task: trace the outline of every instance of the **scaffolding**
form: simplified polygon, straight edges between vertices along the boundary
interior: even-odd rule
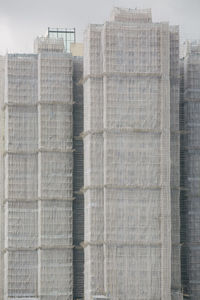
[[[1,148],[1,164],[5,164],[1,171],[2,186],[1,197],[2,215],[4,222],[2,230],[4,238],[1,247],[2,258],[1,263],[1,282],[0,299],[46,299],[51,300],[58,299],[73,300],[73,238],[72,234],[73,220],[73,123],[73,102],[72,85],[73,65],[72,56],[63,52],[64,48],[63,41],[44,38],[37,38],[35,44],[36,54],[7,54],[5,61],[5,98],[1,97],[1,104],[3,111],[4,129],[1,134],[1,140],[5,140]]]
[[[134,300],[152,299],[157,300],[182,299],[180,277],[179,194],[179,139],[179,27],[171,27],[166,23],[151,23],[151,10],[130,10],[115,8],[111,15],[111,20],[102,25],[89,25],[84,36],[84,175],[85,231],[84,235],[85,271],[84,283],[85,287],[85,299],[91,300],[105,298],[112,300]]]

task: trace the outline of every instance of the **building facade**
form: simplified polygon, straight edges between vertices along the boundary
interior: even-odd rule
[[[73,103],[74,101],[73,110],[73,142],[74,156],[73,179],[73,190],[74,194],[73,207],[73,244],[74,248],[73,257],[73,295],[74,299],[82,300],[84,297],[84,250],[83,246],[84,236],[84,196],[83,192],[84,180],[84,175],[83,171],[84,167],[83,148],[83,141],[82,137],[83,127],[83,86],[82,82],[83,72],[83,57],[73,57]]]

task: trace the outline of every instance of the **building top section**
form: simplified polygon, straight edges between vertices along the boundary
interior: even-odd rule
[[[188,44],[188,53],[194,54],[192,53],[196,54],[200,54],[200,41],[195,41]]]
[[[151,9],[131,9],[121,8],[115,7],[111,13],[110,18],[111,21],[125,22],[136,23],[151,23],[152,21],[152,16]]]
[[[190,57],[194,55],[200,55],[200,41],[196,40],[191,42],[188,41],[184,42],[181,46],[181,53],[180,57],[183,58],[190,56]]]
[[[58,52],[63,53],[64,51],[64,42],[62,38],[55,38],[41,37],[37,37],[34,42],[34,51],[35,53],[50,52]]]
[[[71,43],[75,43],[76,41],[76,32],[75,28],[52,28],[48,27],[48,32],[47,37],[57,39],[62,38],[64,43],[64,51],[68,53],[70,53],[70,47]]]

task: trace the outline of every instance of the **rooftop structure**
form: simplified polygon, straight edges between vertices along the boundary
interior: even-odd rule
[[[74,56],[84,57],[83,56],[83,44],[81,43],[71,43],[70,48],[70,53]]]
[[[54,39],[61,38],[62,38],[64,42],[64,48],[67,53],[70,53],[70,47],[71,43],[75,43],[76,41],[76,32],[75,28],[67,29],[69,28],[52,28],[48,27],[48,32],[47,36],[50,38],[56,38]]]

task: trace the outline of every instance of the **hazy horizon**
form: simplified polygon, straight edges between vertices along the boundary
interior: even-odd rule
[[[200,2],[199,0],[137,0],[100,0],[102,1],[86,0],[82,1],[78,0],[69,1],[63,0],[52,1],[52,0],[35,1],[27,0],[21,0],[15,1],[7,0],[0,3],[0,54],[7,52],[22,52],[27,53],[33,51],[33,41],[38,36],[44,35],[48,27],[57,27],[76,28],[78,42],[82,42],[84,30],[89,23],[101,24],[108,20],[112,8],[116,6],[130,8],[152,8],[153,22],[169,21],[171,25],[180,25],[181,40],[185,40],[200,39],[200,20],[199,16]]]

